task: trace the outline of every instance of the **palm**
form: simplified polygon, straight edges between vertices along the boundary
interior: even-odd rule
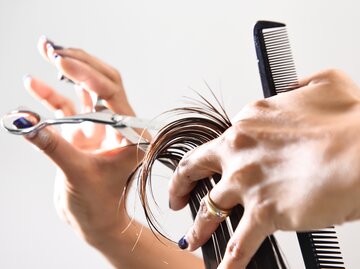
[[[126,214],[123,206],[119,207],[125,185],[128,177],[137,165],[137,151],[135,147],[124,147],[128,142],[116,130],[99,124],[86,123],[75,126],[62,126],[61,136],[55,134],[62,142],[62,147],[67,149],[66,158],[62,157],[57,163],[59,167],[56,178],[54,198],[57,211],[62,218],[82,234],[95,229],[107,229],[113,227],[123,226]],[[75,110],[74,103],[38,79],[29,77],[24,81],[25,87],[34,95],[49,107],[59,112],[64,116],[76,115],[77,113],[90,112],[94,104],[90,94],[103,97],[110,109],[117,113],[135,115],[127,101],[119,74],[113,69],[94,57],[80,50],[74,49],[64,49],[60,51],[63,55],[57,58],[53,57],[55,52],[48,47],[49,41],[40,40],[39,45],[40,51],[46,59],[55,64],[60,71],[82,87],[78,90],[83,110],[79,112]]]

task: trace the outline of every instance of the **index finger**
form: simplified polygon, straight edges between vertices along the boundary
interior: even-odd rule
[[[95,69],[107,77],[111,80],[116,83],[122,83],[121,78],[117,70],[94,56],[89,54],[82,49],[72,48],[64,48],[60,46],[55,45],[52,41],[48,39],[44,36],[41,36],[38,42],[38,49],[41,55],[48,61],[52,62],[51,55],[58,54],[62,56],[72,58],[87,64]],[[49,48],[51,49],[49,54]]]
[[[179,163],[170,181],[169,188],[169,201],[171,209],[176,210],[182,209],[187,204],[190,193],[195,186],[197,181],[208,177],[216,173],[221,173],[221,165],[216,145],[218,144],[218,138],[200,146],[186,154]]]
[[[107,102],[107,106],[112,110],[117,113],[121,113],[129,115],[133,115],[135,114],[127,100],[124,92],[119,90],[116,84],[109,79],[101,73],[87,64],[81,61],[72,58],[64,57],[57,55],[54,62],[58,69],[62,70],[62,73],[67,77],[75,82],[79,83],[81,87],[91,92],[95,92],[99,97],[103,99]]]

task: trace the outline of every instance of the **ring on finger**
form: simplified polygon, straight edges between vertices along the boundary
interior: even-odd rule
[[[209,213],[214,216],[221,218],[226,218],[231,213],[231,209],[225,209],[221,208],[218,206],[216,204],[211,198],[210,196],[211,190],[207,193],[205,200],[205,204]]]

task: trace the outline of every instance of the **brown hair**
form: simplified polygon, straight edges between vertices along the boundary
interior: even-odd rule
[[[147,191],[148,185],[150,188],[150,194],[154,199],[151,184],[151,175],[154,162],[158,160],[173,170],[175,170],[179,162],[187,151],[218,137],[227,129],[231,126],[231,122],[223,107],[214,94],[212,94],[216,102],[215,106],[198,93],[199,99],[190,99],[189,106],[174,109],[168,112],[176,116],[177,118],[162,128],[150,143],[148,149],[142,162],[139,167],[138,182],[138,190],[140,198],[145,214],[147,220],[152,230],[165,237],[161,231],[160,226],[149,205],[149,195]],[[216,269],[224,255],[227,243],[231,236],[229,229],[234,230],[238,224],[243,214],[243,207],[239,205],[232,210],[230,217],[231,228],[224,220],[220,225],[207,243],[202,248],[204,262],[207,269]],[[286,268],[275,239],[271,234],[264,241],[261,246],[251,260],[247,268],[250,269],[263,269]],[[221,179],[221,175],[217,174],[213,176],[213,180],[205,179],[199,181],[193,190],[190,195],[189,205],[194,219],[200,206],[200,201],[217,182]]]

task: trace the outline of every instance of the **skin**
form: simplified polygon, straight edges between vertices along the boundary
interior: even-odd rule
[[[211,193],[212,200],[221,208],[231,208],[237,204],[245,205],[245,214],[228,245],[224,259],[219,268],[244,268],[264,238],[277,230],[304,230],[320,228],[360,218],[360,184],[359,157],[360,143],[357,138],[359,132],[360,96],[358,87],[344,73],[334,70],[330,70],[315,75],[301,82],[301,89],[264,100],[258,101],[245,107],[233,121],[235,125],[219,138],[199,147],[184,158],[170,183],[170,205],[175,211],[187,205],[189,193],[199,179],[218,173],[222,174],[222,179]],[[122,194],[126,180],[141,157],[135,148],[127,146],[127,141],[117,133],[102,126],[92,125],[71,130],[65,127],[61,135],[48,128],[28,137],[29,141],[37,146],[59,166],[54,197],[56,208],[59,214],[81,237],[98,250],[117,268],[203,268],[202,261],[186,252],[178,252],[168,241],[166,246],[157,241],[148,229],[130,219],[125,209]],[[116,70],[82,50],[69,48],[54,50],[45,38],[41,38],[38,45],[40,53],[60,71],[79,85],[77,90],[83,107],[82,112],[90,111],[93,105],[92,94],[101,97],[114,112],[129,115],[135,114],[127,100],[120,76]],[[37,78],[27,77],[24,82],[26,88],[36,97],[59,115],[73,115],[77,113],[73,103]],[[210,215],[203,203],[193,226],[185,235],[190,250],[194,250],[206,241],[219,222],[218,218]]]
[[[198,258],[186,252],[179,251],[177,247],[165,240],[159,242],[148,228],[144,227],[128,216],[124,204],[123,190],[128,177],[142,158],[136,147],[128,146],[127,140],[114,130],[100,125],[80,126],[74,129],[64,128],[61,135],[49,127],[27,137],[27,140],[35,145],[47,155],[59,167],[56,179],[54,197],[56,209],[62,219],[72,227],[83,239],[102,253],[115,268],[127,269],[144,268],[149,269],[176,268],[203,268],[203,262]],[[83,107],[81,112],[90,112],[93,106],[92,96],[98,96],[106,101],[106,105],[116,113],[128,115],[136,115],[127,100],[120,75],[115,69],[82,50],[72,48],[54,49],[46,38],[42,36],[38,43],[39,51],[45,59],[54,65],[63,74],[78,84],[77,89]],[[78,113],[72,101],[62,96],[39,79],[29,76],[24,79],[25,88],[39,100],[59,115],[69,116]],[[150,140],[150,135],[145,132],[144,136]]]
[[[347,75],[337,70],[327,70],[301,81],[299,89],[250,104],[242,109],[233,121],[234,125],[218,138],[197,148],[185,156],[172,177],[169,188],[171,209],[178,210],[182,208],[188,203],[189,194],[198,180],[211,176],[215,173],[222,174],[222,178],[211,192],[211,198],[219,208],[230,209],[239,203],[245,207],[244,215],[227,246],[224,260],[218,268],[225,269],[245,268],[251,258],[266,236],[280,230],[303,231],[322,228],[360,218],[360,142],[358,138],[360,131],[360,89]],[[209,212],[203,202],[193,226],[184,236],[189,244],[188,250],[193,251],[206,242],[221,220]]]

